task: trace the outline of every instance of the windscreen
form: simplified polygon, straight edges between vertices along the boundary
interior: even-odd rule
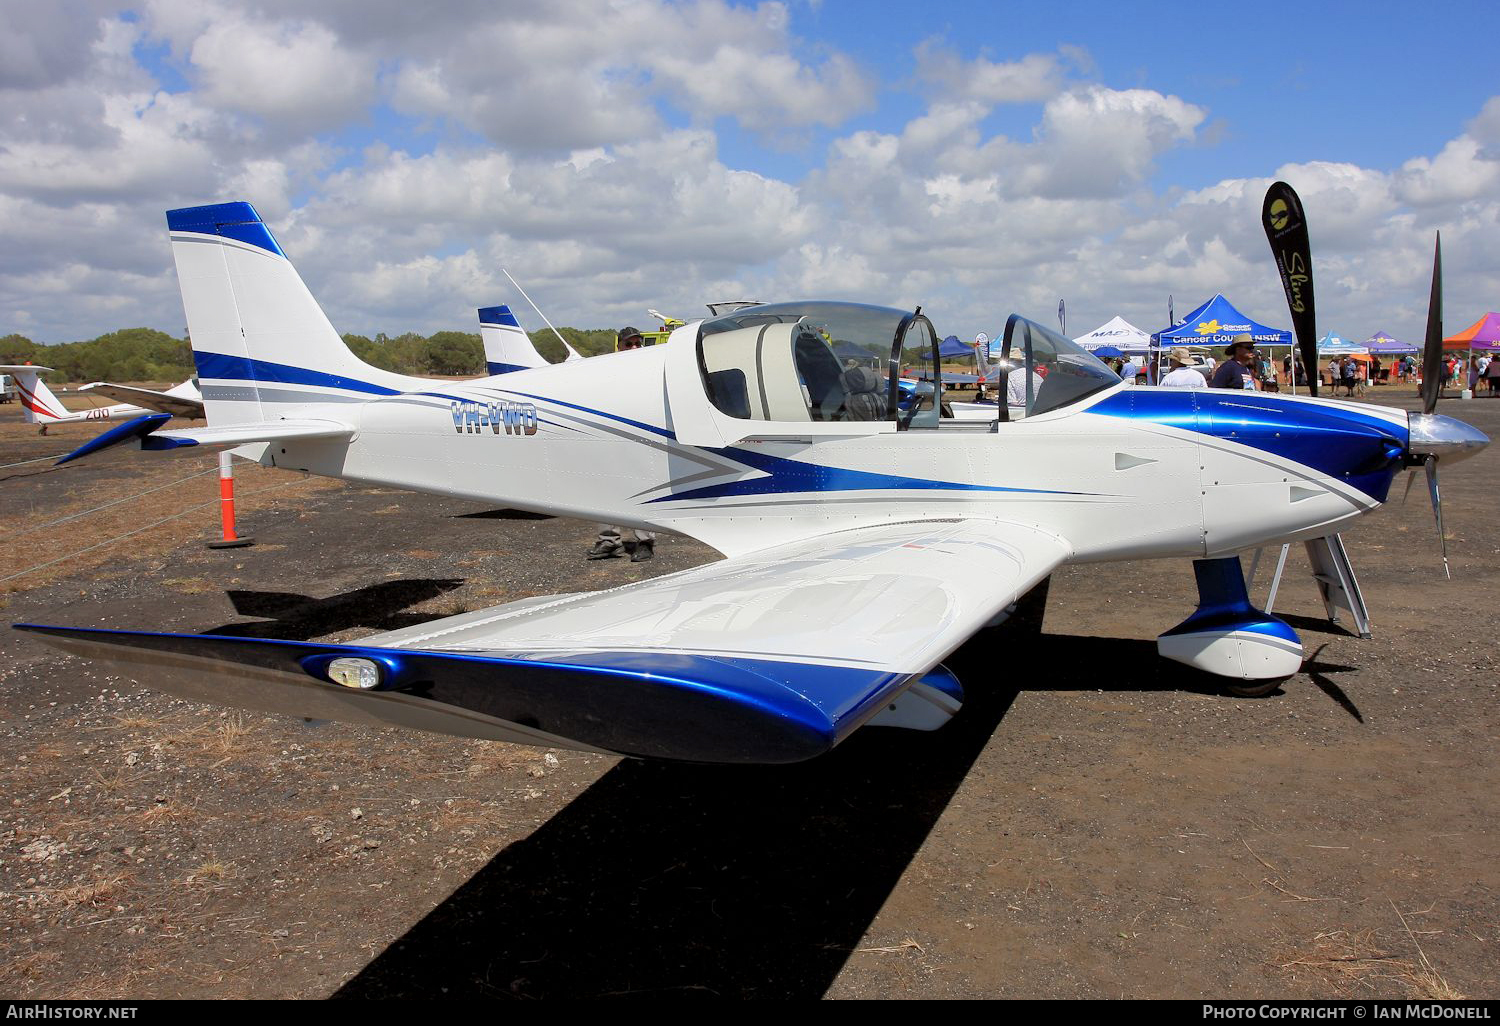
[[[1088,396],[1120,383],[1120,378],[1098,359],[1071,340],[1034,322],[1012,315],[1006,326],[1005,347],[1007,352],[1020,348],[1028,363],[1025,379],[1027,417],[1034,416],[1074,404]]]

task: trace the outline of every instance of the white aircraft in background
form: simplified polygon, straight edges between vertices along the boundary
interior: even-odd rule
[[[53,369],[26,364],[0,366],[0,373],[11,374],[15,379],[17,396],[22,404],[25,423],[40,425],[43,435],[49,425],[68,422],[122,420],[151,411],[191,419],[203,419],[205,415],[202,395],[196,381],[191,378],[163,392],[131,386],[96,381],[77,390],[82,393],[94,393],[122,401],[116,405],[91,407],[76,411],[67,410],[38,375]]]
[[[1066,337],[1012,315],[1004,345],[1023,352],[1024,373],[1047,370],[1020,421],[943,419],[939,334],[921,311],[819,301],[752,307],[676,328],[668,343],[459,383],[407,377],[365,365],[347,349],[250,204],[232,203],[170,211],[167,216],[209,426],[168,432],[146,417],[134,430],[144,449],[247,445],[264,465],[695,537],[724,553],[724,561],[603,592],[535,597],[341,644],[17,624],[64,651],[118,663],[144,683],[193,699],[310,717],[419,728],[466,736],[702,762],[779,763],[816,757],[868,722],[932,730],[959,710],[963,688],[940,661],[1061,565],[1165,557],[1194,557],[1201,608],[1158,640],[1161,654],[1223,676],[1247,691],[1265,691],[1301,667],[1302,646],[1292,628],[1250,605],[1237,553],[1272,542],[1323,537],[1384,503],[1394,475],[1408,467],[1470,455],[1489,440],[1458,420],[1313,398],[1131,387]],[[930,401],[900,409],[894,373],[847,375],[829,340],[847,341],[897,366],[902,349],[931,348],[937,381]]]

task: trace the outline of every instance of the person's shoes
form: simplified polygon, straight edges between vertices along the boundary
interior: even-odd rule
[[[587,554],[587,560],[598,560],[614,558],[623,554],[623,550],[620,544],[601,540],[596,542]]]
[[[646,561],[652,559],[654,555],[654,542],[650,541],[638,541],[634,551],[631,555],[631,562],[636,563]]]

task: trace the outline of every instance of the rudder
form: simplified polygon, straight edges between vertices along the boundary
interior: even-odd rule
[[[17,397],[22,405],[24,421],[29,424],[47,424],[71,418],[60,402],[40,378],[38,373],[51,370],[47,367],[28,365],[0,366],[0,372],[14,377]]]

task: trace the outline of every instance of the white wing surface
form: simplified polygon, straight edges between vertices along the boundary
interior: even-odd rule
[[[138,679],[190,697],[301,715],[329,717],[330,689],[358,718],[480,736],[504,736],[505,728],[623,754],[717,762],[789,762],[812,757],[835,746],[1063,561],[1072,551],[1066,541],[1034,526],[988,520],[925,520],[846,531],[789,544],[606,592],[530,599],[339,645],[30,626],[67,651],[153,668]],[[380,678],[376,687],[364,692],[333,685],[329,667],[334,659],[364,660]],[[391,702],[398,694],[423,708],[422,723],[407,713],[411,702]],[[442,714],[452,714],[450,727],[432,726]]]

